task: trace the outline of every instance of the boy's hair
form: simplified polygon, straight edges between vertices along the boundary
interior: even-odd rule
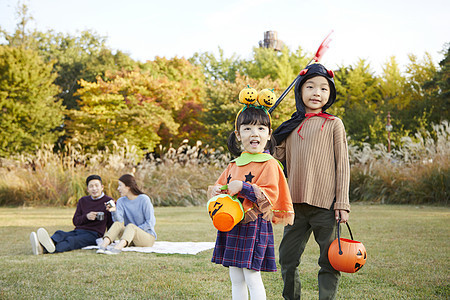
[[[334,79],[334,74],[332,71],[328,70],[322,65],[318,63],[316,63],[308,66],[303,70],[299,73],[305,72],[304,73],[297,83],[294,90],[295,94],[297,110],[300,111],[304,110],[304,108],[299,107],[299,104],[304,105],[302,98],[301,92],[301,88],[306,81],[311,78],[318,76],[322,76],[326,78],[328,82],[330,89],[330,95],[328,101],[322,109],[324,111],[330,107],[334,103],[336,99],[336,89]]]
[[[325,111],[335,102],[336,98],[336,90],[334,80],[334,74],[331,70],[327,70],[323,65],[316,63],[308,66],[303,70],[299,74],[299,79],[296,84],[294,90],[295,94],[296,112],[292,115],[290,119],[284,122],[273,132],[273,136],[277,143],[280,143],[286,139],[290,135],[292,131],[300,125],[306,117],[306,111],[305,106],[303,102],[301,92],[301,88],[305,81],[316,76],[321,76],[325,77],[328,81],[330,88],[330,95],[327,103],[322,107],[322,111],[326,113]]]
[[[88,185],[91,180],[99,180],[102,184],[102,180],[100,176],[98,175],[91,175],[87,177],[86,181],[86,185]]]
[[[138,188],[138,187],[135,179],[133,175],[127,174],[120,176],[119,181],[120,181],[125,184],[125,186],[129,187],[131,192],[135,195],[145,194]]]
[[[259,124],[267,127],[271,130],[271,119],[267,111],[263,109],[252,107],[248,107],[241,111],[237,117],[235,126],[235,130],[238,131],[241,125],[254,125]],[[235,156],[239,156],[242,152],[240,143],[236,137],[235,131],[232,131],[228,138],[227,145],[229,150],[231,154]],[[274,139],[270,139],[266,144],[265,149],[269,149],[271,152],[275,146]]]

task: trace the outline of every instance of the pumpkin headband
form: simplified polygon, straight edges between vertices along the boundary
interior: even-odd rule
[[[237,114],[235,121],[235,130],[238,131],[237,125],[237,121],[240,114],[246,109],[250,107],[258,109],[262,109],[269,117],[270,123],[271,125],[271,117],[269,111],[268,113],[268,108],[272,107],[275,102],[275,95],[273,91],[274,90],[266,89],[261,90],[259,93],[255,90],[257,89],[251,88],[248,84],[247,87],[241,90],[239,94],[239,102],[245,105]]]

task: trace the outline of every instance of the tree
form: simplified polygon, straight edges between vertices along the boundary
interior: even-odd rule
[[[102,149],[113,146],[113,141],[122,142],[127,139],[128,143],[151,152],[161,140],[157,133],[163,122],[170,131],[176,131],[178,126],[174,121],[169,110],[165,109],[163,105],[156,102],[148,87],[155,84],[153,78],[146,73],[135,71],[123,71],[112,74],[107,74],[108,80],[104,80],[99,76],[95,82],[80,81],[81,88],[78,90],[80,110],[71,109],[68,113],[70,118],[67,122],[67,130],[71,138],[68,140],[72,143],[78,143],[84,147],[93,150]]]
[[[171,111],[172,117],[179,126],[179,129],[177,133],[167,131],[163,125],[158,133],[162,140],[163,145],[166,146],[172,143],[176,144],[187,138],[194,141],[206,139],[206,132],[205,127],[201,120],[206,95],[205,90],[205,77],[202,72],[201,68],[194,65],[184,58],[176,58],[169,59],[162,57],[156,57],[154,61],[148,61],[143,66],[143,70],[148,70],[157,81],[163,84],[152,85],[148,87],[154,98],[159,103],[165,108]]]
[[[63,109],[60,101],[56,97],[59,91],[58,87],[53,83],[57,75],[51,71],[53,67],[51,63],[45,63],[39,56],[37,52],[20,47],[0,46],[0,125],[1,129],[0,136],[0,157],[23,151],[31,151],[43,143],[53,144],[63,132],[57,129],[62,128],[63,120]]]
[[[424,83],[423,88],[428,91],[431,91],[431,94],[428,100],[429,112],[429,119],[430,123],[438,124],[444,120],[448,120],[450,113],[450,43],[447,43],[444,47],[443,52],[445,57],[439,62],[440,69],[434,74],[432,79]]]
[[[44,33],[40,32],[36,33],[36,41],[37,49],[42,56],[48,61],[54,61],[54,70],[58,75],[55,83],[61,87],[61,92],[59,97],[63,99],[63,104],[69,109],[78,109],[77,103],[78,97],[75,93],[80,87],[80,79],[90,82],[95,81],[98,75],[105,79],[105,73],[108,71],[132,70],[139,65],[126,54],[120,51],[114,52],[106,47],[107,38],[90,31],[82,31],[79,35],[73,36],[69,34],[57,33],[50,31]]]
[[[303,50],[299,47],[296,52],[291,52],[288,47],[284,47],[281,52],[275,51],[269,48],[259,48],[255,47],[253,50],[253,57],[249,60],[242,62],[244,74],[252,78],[259,79],[269,76],[272,81],[280,80],[280,84],[287,87],[303,68],[305,67],[308,60]]]
[[[360,59],[355,66],[348,67],[342,67],[336,72],[335,77],[337,96],[337,102],[341,104],[344,112],[343,119],[347,133],[351,138],[353,142],[363,142],[376,143],[384,140],[383,138],[374,136],[373,133],[379,131],[379,128],[375,129],[370,127],[376,124],[376,115],[378,114],[381,101],[381,94],[379,84],[379,80],[370,69],[370,65],[365,60]]]
[[[404,92],[405,88],[406,80],[402,75],[398,64],[396,61],[395,57],[391,57],[385,64],[383,68],[383,73],[380,79],[380,89],[382,97],[382,105],[385,105],[387,110],[391,110],[395,107],[401,109],[406,107],[409,103],[409,99],[405,97]]]
[[[207,97],[208,101],[206,102],[202,120],[206,126],[209,138],[208,141],[211,147],[223,147],[226,149],[226,142],[229,135],[234,129],[234,125],[236,114],[243,106],[238,100],[240,91],[248,85],[259,91],[265,88],[278,88],[277,83],[270,80],[268,76],[262,79],[255,79],[237,74],[235,82],[223,81],[216,81],[212,84],[207,85]],[[276,128],[277,124],[271,127]]]
[[[32,31],[28,30],[28,25],[33,18],[29,13],[28,7],[25,4],[19,5],[16,12],[18,21],[15,32],[11,34],[0,28],[0,35],[2,35],[10,46],[18,46],[37,51],[47,62],[52,62],[54,68],[54,72],[57,73],[55,84],[61,87],[59,97],[63,99],[63,105],[70,109],[77,108],[77,103],[78,97],[74,94],[80,87],[79,82],[81,78],[87,81],[95,81],[97,76],[101,76],[104,78],[106,71],[132,70],[139,65],[127,54],[120,51],[113,51],[106,46],[107,38],[99,35],[91,31],[83,31],[74,36],[69,34],[57,33],[52,30],[45,32]]]
[[[14,34],[10,34],[0,27],[0,36],[3,36],[10,46],[15,47],[22,47],[26,49],[35,49],[36,45],[34,36],[37,32],[28,30],[28,24],[34,19],[29,13],[28,6],[24,4],[18,3],[16,12],[16,16],[18,20]]]
[[[234,54],[231,57],[227,58],[224,57],[223,49],[219,48],[219,58],[217,59],[213,54],[209,52],[201,53],[196,53],[188,60],[193,64],[198,66],[202,68],[205,77],[206,83],[211,83],[215,81],[225,81],[234,82],[236,79],[236,73],[242,73],[242,66],[239,57]]]
[[[143,150],[152,151],[159,144],[167,145],[172,142],[176,143],[185,138],[194,139],[203,139],[205,135],[205,128],[199,120],[203,109],[204,91],[204,78],[198,68],[191,65],[187,60],[175,58],[170,60],[156,57],[155,61],[150,61],[143,65],[144,69],[136,69],[132,71],[120,71],[106,74],[106,80],[98,76],[96,82],[88,82],[81,79],[79,92],[79,111],[74,109],[70,110],[68,115],[67,128],[72,143],[79,143],[87,148],[100,149],[111,145],[114,140],[120,142],[125,139],[131,144],[136,146]]]

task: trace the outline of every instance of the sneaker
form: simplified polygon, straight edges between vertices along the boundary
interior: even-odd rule
[[[106,249],[104,252],[104,254],[111,255],[116,255],[121,253],[123,251],[120,249],[112,248],[110,249]]]
[[[55,251],[55,245],[48,233],[44,228],[39,228],[37,231],[37,236],[40,243],[48,252],[49,253],[54,253]]]
[[[105,254],[106,249],[107,248],[101,247],[95,252],[98,254]]]
[[[37,236],[35,232],[31,232],[30,236],[30,240],[32,248],[32,251],[34,255],[42,255],[43,253],[43,248],[41,244],[39,242]]]

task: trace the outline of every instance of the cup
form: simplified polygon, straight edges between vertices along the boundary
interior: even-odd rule
[[[110,208],[115,207],[115,204],[114,200],[109,200],[109,201],[105,203],[106,207]]]
[[[104,212],[97,212],[96,219],[100,221],[104,220]]]

